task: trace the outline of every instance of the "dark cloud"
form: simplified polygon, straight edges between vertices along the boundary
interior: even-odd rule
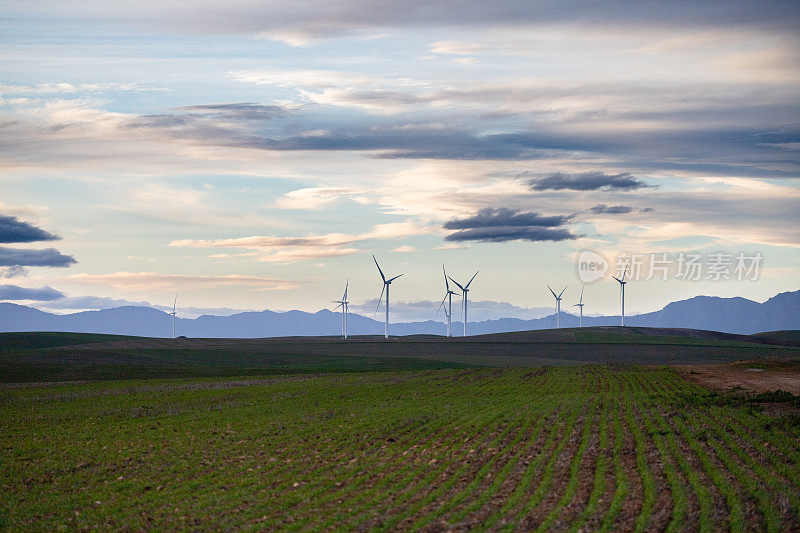
[[[603,204],[598,204],[589,209],[590,211],[597,214],[625,214],[633,212],[634,208],[629,206],[619,205],[614,206],[610,206]]]
[[[472,217],[452,220],[444,224],[444,229],[458,230],[445,237],[449,241],[473,241],[500,242],[518,240],[537,241],[557,241],[572,240],[579,237],[566,228],[561,227],[572,219],[572,216],[543,216],[533,212],[522,212],[506,208],[485,208]]]
[[[28,270],[23,267],[18,265],[14,265],[4,270],[0,271],[0,278],[28,277]]]
[[[65,295],[59,291],[47,286],[39,288],[26,288],[13,285],[0,285],[0,300],[21,300],[44,301],[51,301],[63,298]]]
[[[471,241],[502,242],[516,240],[524,240],[537,242],[542,241],[556,241],[573,240],[579,237],[566,229],[513,227],[504,227],[477,228],[466,230],[456,232],[447,236],[445,240],[452,241]]]
[[[376,157],[391,159],[400,158],[423,159],[498,160],[535,159],[559,150],[579,151],[595,151],[601,149],[592,141],[585,142],[575,139],[559,138],[542,135],[497,134],[482,135],[464,127],[429,127],[424,124],[399,124],[395,126],[382,127],[378,126],[342,128],[336,131],[320,135],[296,135],[283,138],[253,138],[249,141],[244,140],[238,145],[273,150],[338,150],[377,151]]]
[[[27,249],[19,249],[4,247],[0,247],[0,266],[31,266],[54,267],[67,267],[77,262],[73,257],[62,254],[57,250],[52,248],[35,250]]]
[[[568,24],[585,27],[640,28],[756,27],[774,31],[794,31],[800,23],[800,10],[796,2],[772,0],[731,0],[724,2],[713,0],[695,0],[687,2],[665,2],[653,0],[628,0],[613,2],[579,2],[496,0],[487,3],[464,0],[423,1],[357,0],[345,2],[310,0],[298,3],[278,0],[247,0],[235,2],[209,2],[193,4],[188,18],[184,3],[112,3],[93,0],[78,3],[62,0],[48,3],[29,2],[19,3],[17,9],[30,17],[71,22],[75,20],[97,20],[142,28],[158,27],[189,34],[260,33],[315,38],[322,38],[368,30],[403,27],[483,27]]]
[[[516,210],[505,208],[485,208],[472,217],[452,220],[444,224],[443,228],[457,230],[484,227],[496,227],[500,226],[519,227],[533,226],[538,227],[558,227],[569,221],[573,217],[560,215],[550,216],[543,216],[533,212],[520,212]]]
[[[15,216],[0,215],[0,243],[24,243],[44,241],[58,240],[62,238],[23,221],[18,220]]]
[[[533,179],[528,182],[532,190],[567,190],[586,191],[603,189],[627,191],[647,187],[645,183],[627,173],[611,174],[600,172],[590,172],[571,174],[557,172],[545,178]]]

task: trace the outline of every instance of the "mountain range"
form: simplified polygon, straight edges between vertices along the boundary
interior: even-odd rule
[[[778,294],[761,304],[741,297],[729,298],[699,296],[669,304],[659,311],[626,317],[624,325],[650,327],[699,329],[744,334],[793,329],[800,330],[800,290]],[[154,337],[172,337],[172,317],[168,313],[147,307],[129,306],[59,315],[16,304],[0,303],[0,332],[55,331],[117,334]],[[299,311],[277,312],[272,311],[246,312],[225,316],[204,315],[193,319],[176,319],[176,335],[189,337],[230,338],[339,335],[341,330],[341,313],[326,310],[313,313]],[[554,328],[554,314],[543,318],[528,320],[508,318],[469,323],[470,335]],[[391,335],[445,334],[445,324],[441,321],[391,323]],[[348,334],[353,335],[383,335],[383,322],[352,313],[348,317]],[[583,326],[620,325],[620,316],[583,317]],[[561,327],[577,327],[579,318],[563,311],[560,316]],[[463,324],[453,322],[453,334],[461,335]]]

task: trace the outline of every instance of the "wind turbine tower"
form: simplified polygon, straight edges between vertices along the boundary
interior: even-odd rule
[[[479,271],[477,271],[468,282],[463,286],[457,282],[451,277],[447,276],[453,282],[461,289],[462,293],[463,319],[464,319],[464,336],[467,336],[468,310],[468,298],[469,286],[477,275]]]
[[[625,276],[627,272],[628,265],[626,265],[621,278],[613,277],[620,285],[621,293],[621,326],[624,326],[624,293],[625,285],[628,281],[625,281]]]
[[[170,314],[172,315],[172,337],[174,340],[175,336],[175,332],[176,312],[176,308],[177,294],[176,294],[174,299],[173,306],[173,310]]]
[[[392,282],[403,275],[402,273],[387,280],[378,263],[374,255],[373,258],[383,281],[383,287],[376,310],[376,314],[379,307],[385,290],[386,295],[385,312],[385,338],[389,339],[389,288]]]
[[[342,335],[344,339],[347,339],[347,320],[348,306],[349,302],[347,299],[348,292],[349,280],[347,280],[342,300],[338,301],[333,301],[333,303],[339,303],[334,309],[335,310],[341,307],[342,309],[342,326],[341,324]]]
[[[556,311],[556,329],[558,329],[560,325],[560,306],[563,294],[567,287],[565,286],[563,290],[557,295],[548,285],[548,288],[553,295],[556,301],[555,309]]]
[[[455,292],[450,289],[449,284],[444,265],[443,266],[443,273],[446,286],[446,293],[440,305],[439,310],[443,307],[445,300],[449,301],[448,302],[448,308],[445,309],[445,313],[447,318],[447,337],[451,337],[452,302],[452,296],[456,294]]]
[[[574,305],[575,306],[579,307],[580,312],[579,327],[582,327],[583,308],[585,304],[583,304],[582,300],[584,289],[584,287],[582,287],[579,303]]]

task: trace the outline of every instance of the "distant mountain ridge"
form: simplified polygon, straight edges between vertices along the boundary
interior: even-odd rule
[[[762,303],[738,297],[730,298],[699,296],[669,304],[659,311],[626,317],[625,326],[697,329],[744,334],[781,330],[800,330],[800,290],[779,294]],[[64,315],[55,315],[17,304],[0,303],[0,332],[57,331],[91,333],[104,333],[155,337],[172,337],[172,318],[168,313],[147,307],[128,306],[96,311],[88,311]],[[341,327],[341,314],[323,309],[315,313],[299,311],[278,312],[270,311],[239,313],[225,317],[206,315],[193,319],[176,319],[176,334],[190,337],[231,338],[338,335]],[[554,314],[544,318],[528,320],[509,318],[489,320],[469,324],[470,335],[554,328]],[[391,324],[391,335],[431,334],[445,335],[444,322],[430,320]],[[348,333],[352,335],[378,335],[383,333],[383,322],[351,313],[348,317]],[[619,316],[583,317],[584,326],[619,325]],[[561,327],[578,327],[578,317],[562,312],[560,318]],[[463,331],[463,324],[453,323],[454,334]]]

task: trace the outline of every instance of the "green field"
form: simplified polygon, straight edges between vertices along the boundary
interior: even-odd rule
[[[319,529],[364,530],[409,529],[546,530],[797,530],[800,526],[800,420],[796,399],[784,395],[747,399],[713,393],[685,381],[672,369],[648,369],[626,365],[575,366],[504,369],[480,368],[346,373],[255,378],[121,381],[82,384],[7,386],[0,390],[2,465],[0,523],[11,530],[99,529]]]

